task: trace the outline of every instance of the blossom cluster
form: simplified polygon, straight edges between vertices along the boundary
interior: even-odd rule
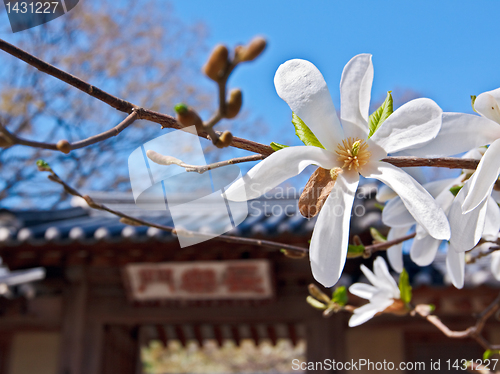
[[[374,73],[371,54],[360,54],[351,59],[344,68],[340,84],[340,116],[336,111],[326,83],[320,71],[309,61],[296,59],[285,62],[277,70],[274,82],[278,94],[291,108],[296,122],[301,126],[303,146],[288,147],[277,145],[278,150],[254,167],[225,192],[228,200],[241,201],[257,198],[271,188],[300,173],[309,165],[317,165],[322,174],[314,173],[308,183],[322,183],[328,193],[320,200],[306,202],[314,205],[313,211],[318,215],[310,244],[309,255],[314,278],[325,287],[332,287],[337,283],[342,273],[348,252],[351,211],[360,176],[377,179],[386,186],[378,193],[379,201],[386,202],[382,217],[384,223],[391,228],[388,240],[399,238],[414,229],[416,233],[410,252],[411,260],[424,267],[433,261],[442,242],[447,243],[447,269],[452,282],[458,289],[464,286],[465,253],[475,247],[483,237],[497,237],[500,227],[500,210],[494,188],[500,172],[500,89],[483,93],[475,98],[473,105],[478,115],[445,112],[431,99],[421,98],[410,101],[394,111],[387,101],[373,114],[369,115],[371,89]],[[464,157],[481,159],[476,170],[464,170],[459,178],[439,180],[422,185],[404,170],[383,160],[388,156],[441,157],[465,153]],[[367,286],[356,286],[350,290],[364,296],[383,295],[383,302],[377,308],[367,307],[360,321],[399,298],[397,287],[389,279],[383,264],[376,262],[375,274],[379,273],[385,280],[382,284],[382,294]],[[388,248],[387,255],[393,269],[399,273],[403,270],[402,243]],[[500,268],[500,259],[494,259],[493,269]],[[368,269],[363,269],[368,278]]]

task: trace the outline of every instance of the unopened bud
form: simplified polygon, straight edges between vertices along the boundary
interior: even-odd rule
[[[224,131],[223,134],[221,134],[218,140],[215,145],[219,148],[223,148],[228,147],[231,143],[233,139],[233,137],[232,133],[228,131]]]
[[[43,160],[39,159],[41,160],[37,160],[36,164],[38,168],[39,171],[46,171],[51,172],[52,170],[48,163]]]
[[[234,118],[239,112],[241,108],[242,104],[242,93],[240,89],[234,89],[232,90],[231,90],[229,99],[227,103],[225,117],[231,119],[229,118]]]
[[[191,108],[186,105],[181,103],[182,104],[177,104],[174,108],[177,114],[177,119],[183,126],[187,127],[192,126],[196,126],[197,129],[202,128],[203,124],[202,120],[196,112]]]
[[[308,304],[309,304],[313,307],[320,310],[324,310],[328,307],[326,305],[320,302],[311,296],[307,296],[306,300]]]
[[[60,140],[56,145],[57,149],[63,153],[67,154],[71,151],[71,147],[70,143],[66,140]]]
[[[260,37],[256,37],[250,42],[248,46],[243,49],[238,55],[240,61],[252,61],[262,53],[266,46],[266,41],[264,38]]]
[[[310,285],[309,283],[308,289],[310,294],[317,299],[328,304],[331,301],[329,297],[319,289],[316,285],[311,283]]]
[[[212,52],[207,62],[203,68],[203,72],[210,78],[215,81],[218,81],[223,73],[227,65],[229,53],[227,47],[223,45],[217,45]]]
[[[281,251],[286,257],[294,259],[301,259],[305,257],[307,253],[303,252],[296,251],[283,249]]]
[[[0,134],[0,148],[6,148],[13,144],[11,142],[7,137],[6,137],[2,134]]]

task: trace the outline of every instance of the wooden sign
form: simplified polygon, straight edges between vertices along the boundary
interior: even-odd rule
[[[135,301],[178,300],[220,300],[267,299],[273,296],[270,268],[270,263],[266,260],[237,260],[233,261],[212,261],[190,262],[160,263],[145,263],[129,264],[125,266],[124,273],[130,292],[131,299]]]

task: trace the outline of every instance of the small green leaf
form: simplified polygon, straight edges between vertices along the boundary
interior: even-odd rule
[[[476,95],[471,95],[471,104],[472,108],[474,111],[474,112],[478,113],[475,109],[475,101],[477,97]]]
[[[483,360],[489,360],[492,356],[500,354],[500,350],[486,350],[483,355]]]
[[[362,244],[357,245],[349,244],[348,247],[348,252],[347,257],[352,258],[358,257],[362,256],[365,250],[365,246]]]
[[[290,146],[280,144],[275,142],[271,142],[270,145],[274,151],[277,151],[284,148],[288,147]]]
[[[320,310],[324,310],[328,307],[326,305],[317,300],[311,296],[307,296],[306,300],[308,304],[309,304],[313,307]]]
[[[48,168],[49,166],[49,164],[45,161],[40,159],[36,161],[36,165],[39,167]]]
[[[411,301],[412,295],[412,288],[409,281],[409,276],[405,268],[403,270],[400,275],[399,282],[400,296],[402,301],[407,304]]]
[[[393,99],[391,93],[393,91],[388,91],[387,96],[385,100],[379,108],[373,113],[369,117],[369,139],[381,125],[393,112]]]
[[[382,204],[378,203],[374,203],[374,206],[379,209],[381,210],[379,211],[383,211],[383,210],[385,206]]]
[[[342,306],[346,305],[348,301],[348,297],[346,287],[344,286],[340,286],[335,289],[335,290],[332,297],[332,301],[337,304]]]
[[[456,197],[459,192],[463,187],[464,186],[457,185],[452,187],[448,190]]]
[[[325,149],[323,146],[313,133],[301,119],[294,113],[292,113],[292,122],[295,128],[295,133],[303,143],[307,146],[313,146]]]
[[[374,241],[375,241],[379,243],[386,242],[387,240],[388,239],[375,228],[374,227],[370,227],[370,233]]]
[[[176,113],[181,114],[186,113],[188,111],[188,107],[187,105],[183,103],[179,103],[174,106],[174,109]]]

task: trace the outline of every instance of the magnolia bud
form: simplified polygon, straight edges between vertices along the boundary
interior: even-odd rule
[[[281,251],[286,257],[294,259],[301,259],[305,257],[307,253],[303,252],[296,251],[283,249]]]
[[[67,154],[71,151],[71,147],[70,143],[66,140],[60,140],[59,142],[58,140],[57,146],[56,144],[57,149],[63,153]]]
[[[266,41],[264,38],[260,37],[256,37],[250,42],[248,46],[239,53],[238,56],[240,59],[240,61],[252,61],[262,53],[266,46]]]
[[[202,128],[203,124],[202,120],[199,116],[193,109],[182,103],[175,105],[174,108],[177,114],[177,119],[183,126],[187,127],[192,126],[196,126],[197,129]]]
[[[223,45],[217,45],[212,52],[207,62],[203,68],[203,72],[210,78],[215,81],[219,81],[220,77],[227,65],[228,59],[228,55],[229,55],[227,47]]]
[[[6,148],[12,145],[11,141],[6,137],[2,134],[0,134],[0,148]]]
[[[239,112],[241,108],[242,104],[242,93],[240,89],[235,89],[231,90],[229,99],[227,103],[225,117],[228,118],[234,118]]]
[[[308,289],[310,294],[317,299],[328,304],[329,304],[331,300],[330,299],[327,295],[320,290],[316,285],[311,283],[310,285],[309,283]]]
[[[223,148],[228,147],[231,143],[233,139],[233,135],[228,131],[224,131],[223,134],[221,134],[218,140],[215,145],[219,148]]]

